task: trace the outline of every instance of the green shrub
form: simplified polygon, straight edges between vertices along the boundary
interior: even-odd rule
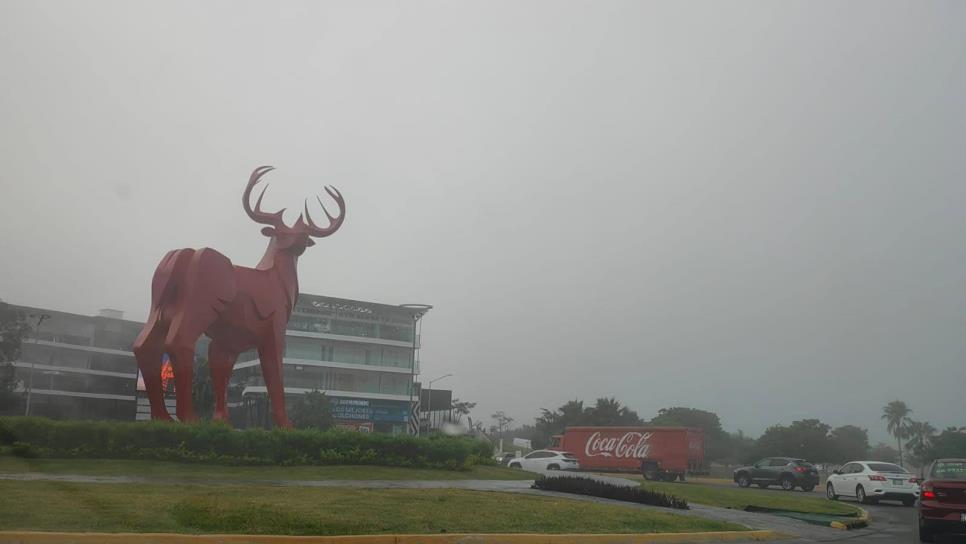
[[[34,458],[39,457],[38,452],[29,445],[21,442],[14,442],[11,447],[11,453],[15,456],[23,458]]]
[[[0,422],[0,446],[11,445],[15,440],[13,432],[8,427],[1,419]]]
[[[621,486],[586,477],[564,476],[539,476],[531,487],[537,489],[586,495],[630,502],[680,509],[689,509],[687,501],[678,497],[633,486]]]
[[[490,458],[490,445],[472,439],[459,437],[420,437],[332,430],[326,431],[311,430],[263,429],[236,430],[223,423],[178,424],[166,422],[126,422],[55,420],[38,417],[0,417],[0,440],[7,444],[19,444],[37,456],[159,460],[237,465],[312,465],[355,464],[463,470]]]

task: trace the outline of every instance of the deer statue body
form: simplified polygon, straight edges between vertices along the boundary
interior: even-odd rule
[[[339,206],[340,214],[334,218],[322,207],[330,222],[327,228],[318,227],[310,217],[307,203],[301,216],[291,228],[282,220],[284,209],[270,214],[261,210],[264,188],[252,210],[251,192],[262,176],[273,168],[264,165],[253,172],[243,195],[243,207],[252,221],[268,225],[261,232],[270,239],[265,253],[255,269],[233,265],[227,257],[210,248],[173,250],[166,254],[157,268],[152,281],[151,308],[147,322],[132,346],[150,402],[152,419],[172,419],[165,406],[161,382],[162,356],[167,353],[172,363],[176,389],[176,415],[181,422],[197,420],[192,400],[195,346],[202,333],[210,338],[208,357],[215,400],[214,419],[228,421],[226,390],[238,354],[256,348],[269,398],[274,424],[281,427],[291,426],[286,413],[282,369],[286,326],[298,296],[297,259],[307,248],[315,244],[312,238],[329,236],[338,230],[345,218],[345,205],[341,194],[332,187],[324,188]]]

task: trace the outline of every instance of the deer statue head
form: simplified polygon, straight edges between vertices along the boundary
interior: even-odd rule
[[[285,251],[297,257],[314,244],[312,237],[326,237],[334,233],[339,229],[345,218],[345,203],[339,191],[333,187],[326,186],[325,190],[336,202],[339,208],[339,215],[335,217],[331,216],[318,196],[315,197],[330,222],[327,228],[318,227],[310,216],[306,199],[303,212],[292,227],[286,226],[283,220],[284,208],[274,213],[261,211],[261,203],[268,186],[264,186],[252,210],[250,201],[252,190],[264,174],[275,168],[271,166],[262,166],[253,170],[243,195],[243,206],[248,216],[257,223],[268,225],[261,230],[262,234],[272,239],[272,243],[276,251]]]

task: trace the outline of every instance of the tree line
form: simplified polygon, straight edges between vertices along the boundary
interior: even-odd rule
[[[902,401],[890,402],[883,410],[883,419],[889,432],[897,438],[897,449],[883,443],[870,445],[867,429],[852,425],[833,427],[817,419],[802,419],[787,425],[780,424],[769,427],[757,438],[746,436],[741,430],[731,434],[723,429],[719,416],[713,412],[695,408],[678,406],[663,408],[653,417],[646,420],[614,398],[599,398],[592,404],[586,404],[581,400],[572,400],[555,409],[542,409],[533,424],[507,429],[506,415],[499,411],[494,417],[500,416],[501,438],[529,438],[534,448],[543,448],[549,445],[552,436],[562,434],[567,426],[598,425],[606,426],[629,425],[681,426],[701,428],[704,432],[706,461],[730,464],[745,464],[764,457],[775,456],[800,457],[816,463],[843,463],[851,460],[866,459],[893,462],[908,462],[917,466],[939,457],[966,457],[966,428],[949,427],[940,433],[927,422],[919,422],[908,418],[911,411]]]

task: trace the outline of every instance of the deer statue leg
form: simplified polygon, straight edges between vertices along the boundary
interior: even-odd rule
[[[193,405],[192,395],[193,391],[194,357],[195,353],[194,342],[187,346],[169,345],[167,349],[171,360],[174,373],[177,400],[176,413],[179,421],[186,422],[198,421]]]
[[[230,422],[226,398],[228,385],[238,354],[225,349],[218,340],[212,340],[209,346],[208,354],[215,404],[213,420]]]
[[[282,367],[284,343],[284,323],[281,330],[277,330],[258,347],[258,351],[263,375],[268,393],[273,420],[276,427],[291,428],[292,425],[287,416],[286,410]]]
[[[164,351],[163,347],[166,328],[153,314],[140,333],[133,346],[133,350],[142,377],[149,400],[151,409],[151,418],[157,420],[172,420],[164,402],[162,387],[161,374],[162,359]]]

